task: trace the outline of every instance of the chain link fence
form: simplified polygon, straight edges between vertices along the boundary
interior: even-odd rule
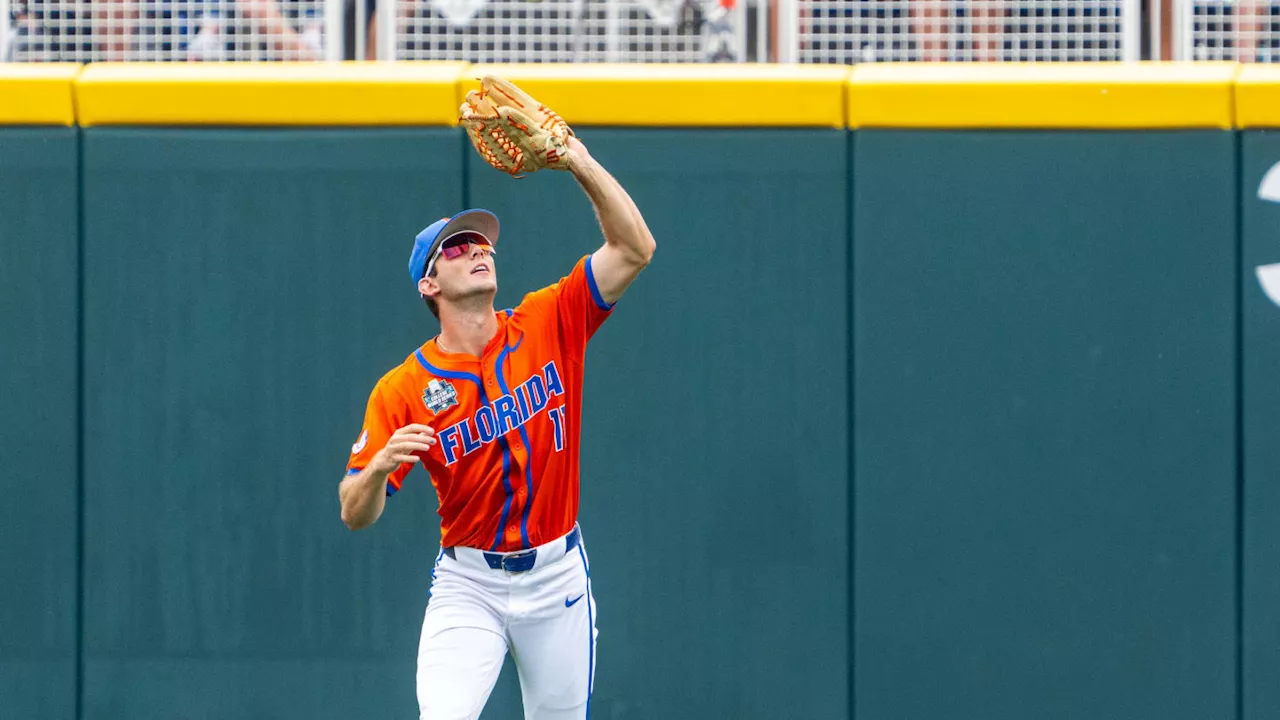
[[[5,60],[21,62],[174,61],[248,61],[317,60],[325,58],[324,1],[316,0],[10,0],[7,16]]]
[[[383,8],[374,0],[8,0],[0,5],[0,60],[23,62],[174,61],[258,61],[344,59],[455,60],[482,62],[736,62],[747,60],[744,10],[737,0],[383,0]],[[378,38],[380,28],[389,28],[392,38]]]
[[[1280,60],[1280,4],[1258,0],[1178,0],[1177,50],[1176,57],[1186,60],[1219,60],[1268,63]]]
[[[1138,60],[1140,37],[1140,6],[1131,0],[790,0],[796,19],[791,33],[784,33],[788,59],[804,63],[846,63],[900,61],[992,61],[1065,62]]]
[[[171,61],[248,61],[365,59],[556,63],[591,62],[729,62],[762,61],[841,64],[892,61],[990,61],[1079,62],[1141,59],[1143,0],[750,0],[594,0],[0,0],[0,60],[24,62]],[[1280,4],[1251,0],[1147,0],[1149,14],[1173,1],[1175,58],[1270,61],[1280,56]]]

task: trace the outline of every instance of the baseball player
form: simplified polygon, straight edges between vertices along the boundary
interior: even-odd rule
[[[632,199],[576,137],[566,136],[552,160],[573,173],[595,207],[605,243],[554,284],[526,295],[516,308],[496,311],[498,218],[486,210],[469,210],[431,224],[416,237],[409,264],[410,277],[440,325],[440,332],[379,380],[369,399],[365,418],[339,489],[343,520],[353,531],[374,524],[415,464],[423,464],[438,495],[442,537],[421,634],[417,673],[417,695],[423,720],[460,720],[479,717],[509,650],[516,662],[527,720],[588,718],[594,674],[596,613],[583,534],[578,525],[581,394],[586,344],[654,253],[655,242]],[[532,161],[511,155],[510,166],[530,172]]]

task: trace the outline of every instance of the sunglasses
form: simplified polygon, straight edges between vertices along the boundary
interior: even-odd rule
[[[478,233],[470,232],[462,232],[447,238],[440,247],[426,267],[425,275],[429,276],[437,259],[442,256],[450,260],[456,259],[470,252],[472,244],[479,247],[485,255],[493,255],[497,252],[490,244],[486,237]]]

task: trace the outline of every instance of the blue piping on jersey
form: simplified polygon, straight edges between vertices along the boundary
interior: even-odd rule
[[[532,446],[527,433],[522,423],[519,428],[520,437],[524,443],[528,456],[525,468],[525,474],[528,496],[522,512],[521,527],[522,548],[527,549],[532,547],[528,534],[527,526],[529,515],[533,500],[533,494],[531,470]],[[499,384],[499,389],[506,395],[512,395],[505,381],[503,369],[503,363],[507,355],[517,349],[522,344],[524,336],[523,334],[514,346],[506,346],[496,359],[496,372]]]
[[[503,452],[503,467],[502,478],[504,490],[506,495],[500,520],[491,551],[496,551],[502,539],[513,499],[514,493],[509,477],[509,470],[512,460],[510,448],[505,438],[499,436],[497,440]],[[480,394],[481,399],[484,405],[491,406],[484,390],[483,383],[480,377],[470,373],[459,371],[447,371],[436,367],[428,362],[420,349],[415,352],[415,356],[419,362],[427,371],[440,377],[451,379],[468,380],[475,384]]]
[[[363,471],[363,467],[358,468],[354,467],[348,469],[346,472],[346,477],[351,477],[356,475]],[[386,496],[389,497],[393,495],[398,491],[388,480],[386,490]]]
[[[503,449],[503,470],[502,474],[504,491],[506,495],[494,541],[490,548],[490,552],[496,552],[504,535],[507,522],[514,497],[514,491],[509,479],[511,459],[509,448],[504,438],[499,437],[498,441]]]
[[[586,259],[584,269],[591,295],[598,308],[607,312],[613,308],[615,304],[606,303],[599,291],[594,275],[591,262],[593,256],[589,255]]]
[[[388,481],[386,485],[386,496],[389,497],[393,496],[398,490]],[[346,472],[346,477],[351,477],[356,475],[363,471],[364,467],[358,468],[353,468],[348,469]]]
[[[479,390],[482,396],[484,395],[482,379],[474,374],[461,371],[449,371],[438,368],[428,362],[420,349],[415,352],[415,357],[419,362],[427,371],[440,377],[451,379],[468,380],[474,383]]]

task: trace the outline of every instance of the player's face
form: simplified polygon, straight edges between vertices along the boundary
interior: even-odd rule
[[[453,302],[483,295],[493,295],[497,290],[496,269],[492,248],[485,242],[471,242],[483,238],[460,238],[461,242],[452,240],[436,259],[434,266],[435,275],[432,279],[439,289],[438,297]]]

